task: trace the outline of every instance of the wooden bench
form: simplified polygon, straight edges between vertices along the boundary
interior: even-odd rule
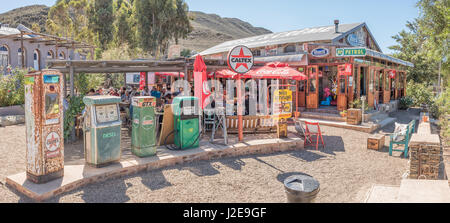
[[[246,133],[274,133],[277,131],[276,128],[276,123],[274,119],[270,116],[244,116],[242,117],[243,121],[243,132]],[[238,133],[238,116],[227,116],[226,118],[227,128],[227,132],[232,134],[234,133]]]
[[[390,140],[389,155],[392,156],[392,151],[399,151],[404,153],[404,155],[405,159],[408,155],[408,145],[415,128],[415,120],[413,120],[408,124],[404,140],[396,141],[394,139],[395,134],[390,134]],[[394,144],[400,145],[404,145],[404,149],[393,149]]]

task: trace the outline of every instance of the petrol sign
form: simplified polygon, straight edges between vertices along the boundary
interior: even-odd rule
[[[336,51],[336,55],[337,57],[354,56],[366,56],[366,48],[337,48]]]
[[[253,53],[252,53],[250,49],[244,46],[239,46],[235,47],[231,50],[230,51],[228,55],[228,67],[237,73],[243,74],[247,72],[252,68],[254,61]]]

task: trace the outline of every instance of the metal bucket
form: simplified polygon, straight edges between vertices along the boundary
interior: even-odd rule
[[[306,175],[294,175],[285,179],[284,183],[285,189],[287,196],[287,203],[313,203],[317,195],[320,190],[320,186],[319,182],[310,176]]]

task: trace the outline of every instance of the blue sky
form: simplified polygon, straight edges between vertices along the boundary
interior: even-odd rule
[[[395,42],[391,37],[400,31],[405,28],[406,21],[410,21],[419,16],[418,10],[415,6],[417,0],[275,0],[205,0],[185,0],[188,4],[191,11],[199,11],[217,14],[223,17],[235,17],[248,22],[254,26],[266,28],[274,32],[286,31],[317,26],[332,25],[335,18],[339,19],[341,24],[346,23],[366,22],[368,26],[384,53],[392,53],[387,47],[395,44]],[[50,6],[54,4],[56,0],[0,0],[1,4],[0,13],[5,12],[18,7],[36,4],[42,4]]]

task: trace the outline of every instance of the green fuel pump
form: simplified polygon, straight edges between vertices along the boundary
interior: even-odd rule
[[[85,161],[90,165],[97,167],[101,167],[120,160],[121,154],[121,149],[120,145],[121,141],[121,125],[119,107],[120,97],[108,96],[86,96],[82,99],[86,106],[86,111],[84,115],[84,123],[83,127],[84,137]]]
[[[156,154],[156,125],[155,112],[156,98],[151,96],[143,96],[139,97],[133,97],[132,106],[133,104],[132,137],[131,148],[134,155],[141,157],[151,156]]]
[[[198,98],[190,96],[180,96],[174,98],[172,103],[172,107],[174,115],[174,142],[177,150],[181,150],[199,147],[199,141],[200,136],[199,127],[199,110],[200,110]]]

